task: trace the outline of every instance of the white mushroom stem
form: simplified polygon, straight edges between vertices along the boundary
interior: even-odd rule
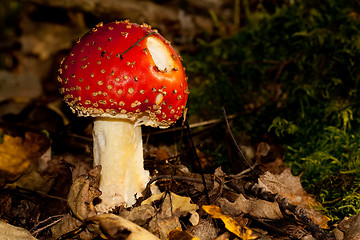
[[[136,198],[140,197],[149,179],[149,172],[144,170],[142,137],[141,128],[126,120],[106,118],[97,118],[94,122],[93,132],[94,148],[94,166],[101,165],[102,167],[100,178],[99,188],[102,192],[100,204],[96,205],[96,210],[100,213],[108,212],[115,207],[120,205],[131,206],[135,203]]]

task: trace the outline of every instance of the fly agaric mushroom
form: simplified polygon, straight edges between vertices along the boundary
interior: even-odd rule
[[[158,32],[146,24],[139,25],[131,23],[127,20],[104,24],[100,23],[88,33],[78,40],[68,55],[61,63],[58,79],[61,84],[60,92],[64,95],[64,99],[73,112],[79,116],[94,117],[93,135],[94,153],[94,166],[102,165],[99,187],[102,193],[100,197],[102,201],[96,206],[97,212],[107,212],[119,205],[132,206],[143,191],[149,179],[149,172],[144,170],[141,125],[164,128],[168,127],[180,118],[187,102],[188,93],[187,79],[180,58],[168,41],[163,38]]]

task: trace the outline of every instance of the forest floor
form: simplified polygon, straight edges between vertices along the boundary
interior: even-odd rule
[[[239,28],[241,19],[233,19],[229,9],[234,11],[232,1],[221,1],[218,5],[211,1],[188,3],[188,12],[178,11],[175,2],[158,4],[163,1],[139,1],[138,5],[126,0],[121,6],[111,1],[89,1],[87,5],[80,1],[62,3],[37,0],[29,1],[24,0],[2,5],[12,14],[2,14],[15,25],[6,29],[13,32],[1,44],[0,101],[0,234],[6,239],[171,239],[337,239],[360,239],[359,214],[333,223],[321,210],[321,205],[314,196],[305,191],[300,180],[301,176],[294,176],[284,162],[284,148],[269,139],[248,144],[245,137],[241,143],[233,136],[231,123],[240,116],[223,114],[223,118],[205,119],[195,115],[179,119],[175,126],[165,130],[143,127],[144,164],[151,176],[149,184],[135,205],[129,208],[121,206],[106,214],[97,214],[94,205],[98,199],[99,169],[93,166],[92,137],[92,119],[76,117],[65,105],[58,90],[57,71],[61,61],[77,38],[89,30],[89,25],[94,26],[100,18],[104,23],[119,15],[139,21],[149,21],[169,39],[178,51],[192,53],[196,48],[193,39],[215,29],[227,35]],[[216,140],[227,146],[230,159],[237,159],[224,169],[214,165]],[[204,4],[210,4],[214,15],[224,12],[223,18],[231,19],[236,24],[217,24],[204,8]],[[204,145],[215,149],[204,149]]]

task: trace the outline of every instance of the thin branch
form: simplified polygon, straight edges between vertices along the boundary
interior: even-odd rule
[[[201,166],[201,163],[195,148],[194,142],[193,142],[191,134],[191,129],[189,125],[187,120],[184,121],[185,125],[188,131],[188,135],[189,139],[193,152],[196,161],[199,167],[200,172],[202,179],[204,187],[204,191],[207,203],[210,205],[210,200],[209,193],[207,187],[205,176],[203,170]]]
[[[46,193],[39,191],[35,191],[28,189],[20,187],[17,187],[13,189],[16,190],[20,192],[32,193],[37,194],[43,197],[48,198],[49,198],[57,200],[64,202],[67,202],[67,199],[61,197],[49,195]]]
[[[46,219],[39,222],[30,230],[31,234],[36,237],[39,233],[51,227],[61,221],[64,215],[57,215],[46,218]],[[40,228],[36,229],[40,224],[46,224],[46,225]],[[49,222],[51,223],[48,223]],[[37,230],[34,230],[35,229]]]
[[[223,106],[222,108],[225,120],[227,127],[228,132],[233,142],[233,143],[237,150],[239,156],[242,162],[246,164],[249,169],[250,169],[252,174],[254,174],[253,169],[251,165],[246,158],[238,144],[231,130],[226,113],[225,109]]]
[[[202,183],[204,181],[203,179],[199,179],[192,177],[185,176],[169,175],[160,175],[153,177],[149,182],[149,184],[151,184],[156,181],[166,179],[172,179],[184,181],[194,182],[198,183]],[[213,184],[213,182],[209,180],[205,180],[208,185]]]
[[[278,203],[279,207],[282,211],[285,217],[287,212],[285,210],[289,211],[294,214],[299,221],[306,225],[309,229],[312,235],[317,239],[322,240],[326,240],[333,239],[323,231],[323,229],[318,225],[313,222],[304,209],[289,202],[287,199],[276,193],[273,193],[264,189],[256,183],[244,182],[244,189],[252,194],[257,197],[267,201],[274,202]]]
[[[153,34],[155,34],[158,32],[154,31],[152,32],[151,32],[147,34],[143,37],[141,38],[132,45],[127,49],[123,52],[121,53],[120,57],[121,61],[123,59],[123,55],[126,53],[138,44],[143,40],[149,36]]]
[[[191,129],[208,126],[211,125],[223,122],[224,120],[225,119],[221,119],[217,118],[218,119],[213,119],[200,122],[189,124],[189,126]],[[178,131],[183,129],[183,127],[177,127],[175,128],[171,128],[150,133],[152,135],[161,134],[171,132]],[[233,119],[239,115],[235,114],[232,114],[234,115],[230,115],[226,118],[230,119]]]

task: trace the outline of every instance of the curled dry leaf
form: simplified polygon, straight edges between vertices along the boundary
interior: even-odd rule
[[[102,238],[109,239],[137,240],[141,239],[148,240],[160,240],[157,237],[148,231],[134,223],[114,214],[102,214],[98,215],[85,219],[84,223],[87,227],[89,231],[99,234]]]
[[[168,232],[169,232],[177,228],[181,228],[181,225],[179,219],[182,216],[191,215],[189,220],[192,225],[196,225],[199,221],[199,216],[197,212],[198,206],[191,203],[191,199],[188,197],[184,197],[177,195],[173,193],[168,193],[164,192],[164,193],[152,195],[151,197],[143,201],[141,205],[154,205],[157,203],[161,203],[159,211],[157,215],[150,220],[149,225],[149,230],[154,233],[158,235],[162,239],[166,239]]]
[[[229,216],[223,214],[220,207],[213,205],[203,205],[202,207],[204,211],[211,215],[213,218],[217,218],[222,220],[225,225],[225,228],[239,237],[244,240],[257,239],[259,236],[255,233],[249,228],[245,226],[240,226],[240,224],[235,220]]]
[[[311,219],[317,224],[323,228],[328,228],[327,222],[330,220],[320,212],[314,209],[314,207],[321,207],[320,203],[303,189],[300,180],[300,176],[292,176],[291,171],[288,167],[281,174],[277,175],[267,172],[260,176],[259,181],[259,185],[272,193],[276,193],[287,199],[291,203],[305,209]]]
[[[58,237],[77,228],[81,225],[83,220],[96,215],[96,212],[93,203],[94,198],[98,197],[100,193],[97,187],[98,185],[101,167],[98,166],[88,172],[88,174],[81,175],[79,178],[74,181],[69,192],[67,201],[70,209],[73,215],[65,215],[60,222],[51,229],[53,236]],[[81,234],[81,239],[91,239],[91,234],[85,233]]]
[[[96,212],[93,204],[93,200],[101,195],[101,194],[97,187],[99,182],[101,168],[102,167],[98,166],[91,170],[90,170],[88,174],[82,175],[77,179],[74,182],[71,187],[68,197],[68,205],[73,214],[81,221],[89,217],[96,215]]]

